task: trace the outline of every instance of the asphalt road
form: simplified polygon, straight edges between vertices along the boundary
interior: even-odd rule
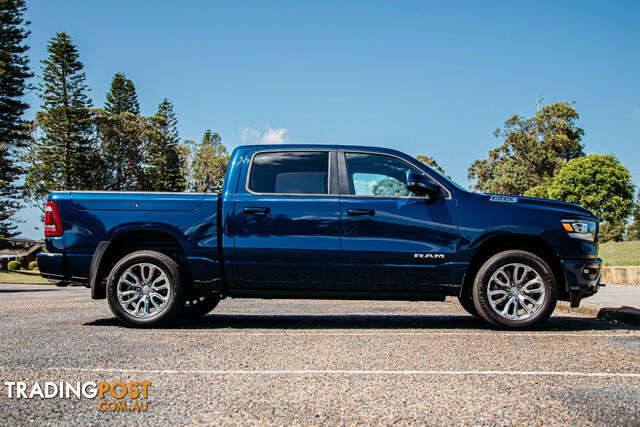
[[[492,330],[466,314],[455,302],[404,302],[261,300],[224,300],[213,313],[201,319],[179,323],[174,327],[158,330],[138,330],[119,326],[104,301],[91,301],[88,289],[27,285],[0,285],[0,425],[35,423],[100,424],[115,423],[144,424],[158,423],[311,424],[473,423],[488,424],[640,424],[640,330],[627,325],[607,323],[558,311],[542,330],[512,333]],[[35,381],[73,382],[149,381],[146,412],[98,411],[99,399],[9,398],[5,381],[24,381],[30,391]]]

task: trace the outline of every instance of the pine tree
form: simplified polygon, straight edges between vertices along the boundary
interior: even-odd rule
[[[158,108],[156,115],[150,118],[151,131],[147,145],[144,177],[139,186],[140,190],[151,191],[184,191],[186,187],[186,180],[184,174],[185,162],[181,152],[180,140],[177,128],[177,119],[173,110],[173,105],[165,98]]]
[[[29,61],[26,53],[29,47],[23,43],[30,33],[26,28],[30,23],[24,20],[25,4],[24,0],[2,0],[0,4],[0,200],[0,247],[3,247],[4,239],[15,235],[15,226],[11,219],[16,210],[21,207],[18,181],[23,171],[18,161],[19,150],[25,146],[30,138],[28,125],[22,118],[24,112],[29,106],[22,100],[27,88],[26,80],[32,76],[29,66]]]
[[[121,73],[116,73],[113,79],[110,90],[106,95],[106,101],[104,110],[97,110],[95,116],[102,158],[105,166],[104,171],[104,189],[118,191],[123,191],[136,189],[141,178],[142,166],[142,149],[146,132],[146,120],[139,115],[139,107],[134,84]]]
[[[51,40],[47,48],[50,57],[43,61],[43,81],[40,87],[40,95],[43,101],[42,111],[37,114],[36,119],[40,136],[37,140],[30,155],[31,164],[26,179],[27,195],[40,207],[48,192],[58,190],[87,190],[100,188],[101,184],[97,183],[99,157],[95,146],[94,129],[91,110],[92,103],[87,94],[88,90],[85,83],[85,74],[76,48],[68,34],[62,32],[56,34]]]
[[[110,91],[106,96],[105,111],[112,115],[128,112],[137,115],[140,113],[137,95],[134,84],[122,73],[116,73],[113,78]]]
[[[206,130],[201,143],[197,146],[192,159],[190,178],[191,183],[190,188],[197,192],[217,192],[221,191],[229,159],[226,147],[221,142],[221,138],[218,133],[214,133],[210,130]]]
[[[632,240],[640,240],[640,190],[639,190],[636,198],[636,202],[633,211],[633,222],[627,227],[626,234],[627,239]]]

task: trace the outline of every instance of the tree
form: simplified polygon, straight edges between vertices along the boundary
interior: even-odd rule
[[[226,147],[221,142],[221,138],[218,133],[214,133],[210,130],[206,130],[201,143],[195,149],[190,167],[190,186],[193,191],[200,192],[219,192],[221,191],[229,159]]]
[[[94,117],[97,133],[100,143],[100,150],[103,181],[102,189],[116,191],[129,191],[137,189],[139,181],[143,179],[143,152],[147,137],[150,131],[150,126],[147,119],[138,115],[128,112],[111,115],[102,109],[94,110]]]
[[[530,197],[545,198],[549,198],[549,191],[550,185],[540,185],[533,187],[528,190],[524,193],[524,195]]]
[[[506,121],[502,129],[497,129],[493,134],[498,138],[504,138],[504,143],[499,147],[490,151],[487,159],[475,161],[469,169],[468,178],[475,181],[474,188],[479,191],[520,195],[535,186],[548,185],[563,164],[570,160],[583,155],[583,147],[580,141],[585,131],[574,124],[580,116],[569,103],[556,103],[544,107],[531,119],[514,115]]]
[[[100,146],[101,156],[104,166],[104,189],[118,191],[135,190],[141,177],[144,138],[148,133],[148,123],[143,117],[139,116],[139,106],[134,84],[121,73],[116,73],[113,79],[110,90],[106,95],[106,101],[104,109],[95,111],[95,120]]]
[[[633,221],[628,227],[626,231],[626,235],[629,240],[640,240],[640,191],[639,189],[634,208],[633,217]]]
[[[625,229],[623,220],[616,222],[605,222],[600,225],[599,234],[599,241],[603,243],[611,241],[617,242],[622,241]]]
[[[42,110],[36,114],[37,129],[34,144],[27,157],[31,162],[26,178],[26,193],[35,204],[43,208],[43,200],[50,191],[67,189],[80,190],[91,190],[97,186],[99,156],[96,148],[91,109],[92,103],[87,94],[88,89],[85,83],[85,75],[77,49],[68,34],[60,32],[53,37],[47,47],[50,56],[43,61],[43,80],[38,89],[43,102]]]
[[[17,182],[24,171],[19,163],[19,150],[25,146],[30,138],[29,127],[22,117],[29,105],[23,101],[28,80],[32,75],[29,66],[29,60],[26,54],[29,48],[24,42],[29,34],[27,27],[30,23],[24,20],[25,4],[24,0],[5,0],[0,3],[0,199],[0,248],[4,247],[5,238],[14,236],[16,227],[11,219],[14,214],[21,206],[20,187]]]
[[[634,188],[629,171],[621,165],[613,154],[601,155],[593,154],[571,160],[562,168],[551,184],[548,191],[550,198],[572,202],[589,209],[603,221],[607,221],[612,225],[624,222],[631,213],[633,206]]]
[[[113,78],[111,85],[110,91],[106,94],[105,111],[111,115],[115,115],[127,112],[137,115],[140,113],[138,100],[134,84],[131,80],[127,79],[123,73],[116,73]]]
[[[422,155],[418,155],[415,159],[426,165],[431,167],[440,173],[440,174],[445,175],[445,173],[443,169],[439,166],[434,158],[430,156]]]
[[[140,190],[153,191],[184,191],[186,187],[186,180],[184,175],[185,165],[184,158],[181,154],[180,141],[177,126],[177,121],[172,104],[165,98],[158,108],[157,114],[149,119],[151,131],[150,130],[147,145],[144,173],[139,186]]]
[[[387,177],[382,179],[376,183],[372,190],[373,195],[380,196],[407,196],[411,194],[404,183],[394,178]]]

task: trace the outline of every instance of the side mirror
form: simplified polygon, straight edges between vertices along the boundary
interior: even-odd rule
[[[433,183],[427,178],[423,175],[414,173],[409,173],[407,177],[407,189],[413,193],[419,196],[427,196],[430,198],[434,198],[441,193],[441,187],[438,185]]]

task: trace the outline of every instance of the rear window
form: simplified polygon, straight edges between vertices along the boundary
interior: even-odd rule
[[[281,194],[328,194],[328,152],[314,151],[308,152],[285,151],[287,152],[263,152],[255,155],[251,164],[248,189],[256,193]]]

